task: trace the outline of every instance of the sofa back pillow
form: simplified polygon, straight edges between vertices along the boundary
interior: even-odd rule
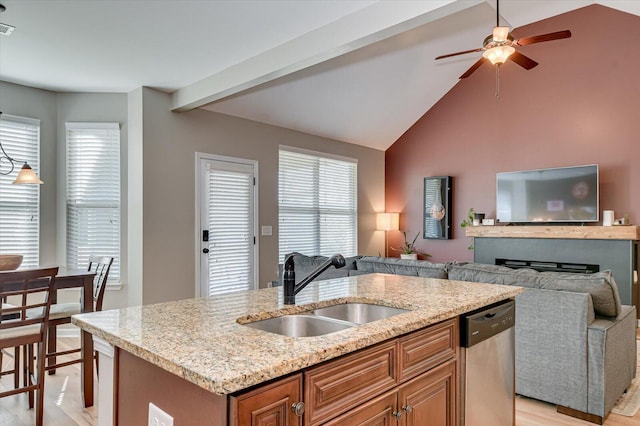
[[[589,293],[592,297],[595,312],[599,315],[610,317],[617,317],[621,311],[621,304],[617,286],[610,271],[604,271],[592,274],[582,274],[551,272],[540,272],[530,269],[513,269],[502,266],[486,264],[469,263],[462,265],[453,264],[449,266],[449,279],[456,280],[520,286],[528,288],[535,288],[551,290],[561,290],[573,292]]]
[[[618,290],[617,285],[610,270],[607,270],[596,273],[590,274],[580,274],[549,272],[539,272],[541,288],[549,290],[561,290],[575,292],[585,292],[590,293],[592,298],[595,312],[600,315],[610,317],[617,317],[622,311],[622,307]]]
[[[411,260],[395,258],[388,258],[368,256],[364,256],[356,261],[358,271],[365,273],[384,273],[409,276],[417,276],[429,278],[438,278],[443,279],[447,278],[446,264],[442,263],[435,263],[423,260]]]

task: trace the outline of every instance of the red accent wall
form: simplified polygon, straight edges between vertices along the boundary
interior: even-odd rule
[[[600,167],[600,209],[615,210],[617,218],[627,213],[632,224],[640,223],[640,17],[598,5],[593,5],[515,29],[512,34],[517,38],[568,29],[572,31],[572,38],[519,47],[520,52],[539,62],[540,66],[528,71],[509,61],[500,71],[500,99],[495,98],[495,69],[486,63],[472,75],[455,86],[386,151],[386,211],[401,211],[400,229],[412,236],[422,228],[423,178],[427,176],[453,175],[453,240],[418,239],[416,246],[433,255],[431,260],[471,260],[474,254],[466,248],[470,243],[460,225],[470,206],[495,218],[495,174],[499,172],[597,163]],[[402,232],[389,232],[389,246],[402,244]]]

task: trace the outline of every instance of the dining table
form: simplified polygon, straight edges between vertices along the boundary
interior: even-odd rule
[[[52,305],[57,302],[57,290],[77,288],[81,289],[80,296],[80,302],[82,309],[82,313],[94,312],[93,285],[95,273],[84,269],[71,269],[63,267],[59,267],[58,275],[56,275],[54,289],[50,296]],[[85,331],[81,331],[81,389],[85,408],[94,405],[94,362],[93,364],[94,356],[93,342],[91,334]],[[47,344],[49,352],[55,351],[56,342],[50,339]],[[56,371],[49,371],[50,375]],[[50,337],[54,335],[49,333]]]
[[[58,295],[58,290],[80,288],[80,295],[81,313],[94,312],[93,286],[95,273],[84,269],[72,269],[64,267],[59,267],[57,273],[53,290],[50,294],[51,304],[57,303]],[[81,347],[80,351],[81,365],[81,390],[85,407],[93,406],[94,402],[94,366],[93,362],[94,358],[94,353],[93,342],[91,334],[81,330]],[[56,333],[49,332],[47,339],[47,353],[56,352]],[[14,314],[4,315],[2,320],[10,320]],[[55,370],[50,369],[48,374],[55,374]],[[52,357],[51,363],[55,364],[56,359]],[[44,265],[38,268],[46,268]]]

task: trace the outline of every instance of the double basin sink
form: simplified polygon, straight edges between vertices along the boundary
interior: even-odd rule
[[[324,335],[374,321],[388,318],[392,316],[407,312],[409,310],[380,305],[363,303],[345,303],[317,309],[299,314],[292,314],[244,324],[249,327],[290,337],[311,337]]]

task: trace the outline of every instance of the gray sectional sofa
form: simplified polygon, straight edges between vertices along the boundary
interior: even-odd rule
[[[316,279],[326,279],[371,273],[384,273],[519,286],[525,287],[525,291],[516,297],[516,393],[558,405],[558,411],[601,424],[609,413],[618,398],[630,385],[636,370],[636,307],[621,305],[616,284],[610,272],[606,271],[588,275],[537,271],[529,269],[513,269],[501,266],[469,263],[434,263],[426,261],[362,256],[347,258],[347,266],[338,270],[331,268]],[[297,280],[302,279],[328,258],[320,256],[306,256],[295,252],[294,262]]]

